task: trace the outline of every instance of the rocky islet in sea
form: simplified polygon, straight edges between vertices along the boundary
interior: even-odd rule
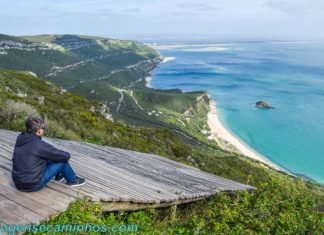
[[[265,109],[274,109],[274,107],[270,106],[270,105],[263,101],[260,101],[256,102],[255,106],[258,108]]]

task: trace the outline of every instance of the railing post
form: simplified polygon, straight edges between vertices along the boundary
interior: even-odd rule
[[[170,221],[173,222],[174,221],[176,217],[176,213],[177,205],[172,205],[170,208]]]

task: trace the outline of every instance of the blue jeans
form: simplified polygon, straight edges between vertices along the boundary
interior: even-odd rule
[[[71,182],[75,182],[77,178],[76,174],[74,172],[69,163],[63,163],[48,161],[47,166],[44,173],[40,183],[39,184],[34,191],[37,191],[44,187],[51,179],[57,175],[57,174],[62,173],[66,181]]]

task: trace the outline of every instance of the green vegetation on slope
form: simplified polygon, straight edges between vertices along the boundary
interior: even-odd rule
[[[205,146],[188,145],[167,129],[130,127],[115,121],[106,120],[100,110],[102,103],[91,101],[63,90],[56,86],[26,73],[6,70],[1,69],[0,74],[0,128],[19,130],[23,129],[25,117],[36,113],[45,117],[48,124],[47,136],[69,139],[82,140],[100,144],[147,152],[155,153],[199,168],[205,171],[241,182],[255,186],[259,189],[252,192],[238,192],[231,194],[222,193],[211,198],[178,207],[176,221],[169,221],[168,216],[168,209],[143,210],[136,212],[103,213],[100,205],[79,201],[72,204],[68,210],[57,217],[46,223],[59,224],[79,223],[105,224],[109,225],[126,223],[138,224],[140,234],[213,234],[221,233],[236,234],[246,233],[251,234],[304,234],[308,232],[312,234],[320,234],[324,218],[323,213],[318,211],[318,207],[323,203],[324,188],[313,183],[290,177],[286,175],[266,168],[256,162],[241,156],[218,149],[211,149]]]
[[[43,80],[24,73],[0,69],[0,127],[5,129],[20,130],[24,128],[24,121],[27,116],[33,114],[37,114],[43,116],[48,124],[47,136],[51,136],[66,139],[85,140],[90,142],[146,152],[156,152],[163,155],[175,155],[175,149],[180,149],[181,144],[174,134],[165,129],[129,127],[119,122],[113,122],[104,118],[110,111],[101,103],[87,100],[79,96],[73,94]]]
[[[71,88],[80,84],[80,81],[86,81],[98,79],[108,75],[115,70],[122,69],[135,64],[139,62],[157,58],[158,54],[151,48],[137,42],[132,41],[73,35],[43,35],[35,36],[15,37],[4,35],[0,35],[0,41],[5,44],[0,48],[6,52],[1,55],[0,67],[16,70],[25,70],[35,72],[39,77],[44,77],[66,88]]]
[[[189,143],[198,143],[187,137],[187,135],[193,136],[203,142],[208,142],[204,135],[200,133],[199,128],[203,125],[206,109],[195,108],[198,97],[203,95],[204,91],[183,93],[179,90],[158,90],[145,87],[145,78],[156,66],[160,60],[159,54],[151,48],[139,43],[132,41],[73,35],[47,35],[15,37],[0,35],[0,41],[6,45],[2,50],[6,53],[1,54],[0,67],[18,70],[32,71],[38,75],[59,85],[72,92],[91,100],[103,102],[109,109],[113,117],[118,120],[122,120],[126,123],[131,125],[151,127],[164,127],[174,131],[180,137]],[[210,141],[210,145],[216,145]]]
[[[104,213],[100,204],[95,204],[82,200],[72,204],[68,210],[52,220],[45,223],[54,225],[70,223],[75,224],[94,224],[105,225],[110,228],[114,225],[137,225],[138,234],[251,234],[322,234],[324,217],[323,213],[318,212],[313,197],[306,187],[301,183],[293,183],[285,179],[273,178],[267,182],[262,183],[256,191],[252,192],[221,193],[208,199],[199,201],[192,203],[178,206],[176,218],[174,221],[169,220],[169,209],[151,209],[134,212]]]

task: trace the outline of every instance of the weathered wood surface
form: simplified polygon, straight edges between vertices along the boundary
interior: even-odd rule
[[[248,190],[253,189],[253,187],[239,183],[204,172],[192,167],[156,155],[103,146],[82,142],[44,138],[42,139],[60,149],[70,152],[72,156],[70,162],[76,173],[87,180],[86,184],[79,188],[72,188],[62,183],[51,182],[43,189],[37,192],[27,193],[21,192],[16,189],[11,179],[12,157],[15,142],[19,133],[6,130],[0,130],[0,222],[11,224],[24,224],[37,223],[63,211],[78,197],[87,197],[93,201],[100,201],[104,204],[104,208],[109,211],[118,210],[134,210],[144,208],[154,208],[175,205],[205,198],[221,191]]]

